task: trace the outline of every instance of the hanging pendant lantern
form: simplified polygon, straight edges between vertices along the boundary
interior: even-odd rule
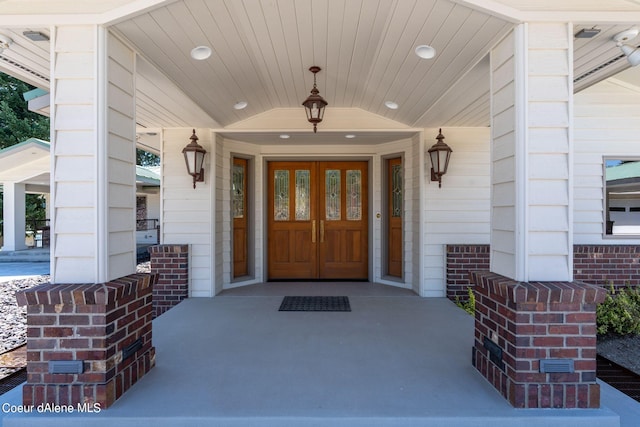
[[[308,69],[314,74],[314,84],[309,96],[307,98],[302,104],[305,108],[308,121],[313,124],[314,133],[317,133],[317,124],[322,122],[325,108],[328,104],[319,94],[316,83],[316,74],[322,69],[317,66],[313,66]]]

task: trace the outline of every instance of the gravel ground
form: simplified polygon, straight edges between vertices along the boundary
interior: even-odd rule
[[[625,337],[608,336],[598,339],[597,348],[598,354],[640,375],[640,335]]]
[[[43,275],[0,283],[0,354],[26,342],[26,307],[18,307],[15,296],[16,292],[27,289],[40,284],[49,282],[51,276]]]
[[[43,275],[0,283],[0,354],[15,347],[26,343],[26,307],[18,307],[15,297],[16,292],[30,288],[39,284],[50,282],[50,275]],[[141,273],[150,273],[150,262],[139,264],[136,272]]]

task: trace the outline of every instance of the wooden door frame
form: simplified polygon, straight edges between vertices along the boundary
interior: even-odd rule
[[[388,232],[390,225],[391,212],[389,210],[389,161],[395,159],[400,159],[403,173],[403,209],[405,202],[404,182],[405,158],[403,151],[398,153],[388,154],[381,157],[381,177],[382,181],[381,192],[382,196],[381,205],[383,220],[382,224],[381,253],[382,257],[381,274],[386,280],[404,283],[405,273],[404,264],[401,276],[394,276],[390,275],[388,269],[389,255],[389,236]],[[405,216],[403,213],[402,218],[402,228],[404,233],[405,225]],[[406,255],[403,249],[402,258]],[[404,245],[404,235],[403,237],[403,247]]]
[[[263,255],[262,266],[263,264],[262,278],[265,283],[268,279],[268,246],[266,242],[268,241],[268,215],[270,214],[267,207],[269,206],[268,199],[270,195],[268,191],[268,163],[273,162],[282,162],[299,161],[303,162],[344,161],[357,161],[366,162],[367,166],[367,170],[369,178],[367,184],[369,194],[374,195],[373,191],[374,179],[372,178],[373,162],[375,156],[368,155],[366,156],[359,155],[353,156],[302,156],[293,157],[276,155],[262,157],[262,186],[263,196],[262,205],[264,206],[262,218],[262,236],[263,242],[262,247]],[[368,197],[368,204],[367,208],[368,216],[367,232],[368,236],[368,256],[367,277],[370,282],[374,276],[373,268],[374,232],[374,224],[375,218],[373,208],[373,196]]]
[[[255,157],[237,153],[231,153],[229,175],[229,184],[233,179],[232,174],[233,162],[236,157],[247,161],[246,176],[245,178],[247,190],[246,199],[246,209],[249,214],[249,219],[247,223],[247,275],[234,278],[233,270],[234,266],[233,258],[234,250],[233,227],[234,221],[232,213],[233,211],[233,202],[232,185],[229,186],[229,205],[231,234],[230,245],[231,256],[230,265],[230,283],[239,282],[244,282],[255,277],[255,241],[257,221],[258,219],[255,214],[255,206],[256,202],[255,197]]]

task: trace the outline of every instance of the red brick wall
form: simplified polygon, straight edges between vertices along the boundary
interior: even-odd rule
[[[536,282],[520,283],[495,273],[472,273],[476,296],[476,310],[474,356],[474,365],[487,380],[516,408],[598,408],[600,404],[599,386],[596,382],[596,304],[604,300],[607,291],[599,287],[577,282]],[[540,359],[573,359],[575,367],[574,373],[540,373]],[[502,358],[498,362],[490,360],[490,353],[485,347],[485,338],[495,343],[502,351]]]
[[[447,297],[455,302],[457,297],[460,300],[465,302],[468,298],[468,288],[473,287],[469,273],[472,271],[489,271],[490,245],[464,245],[446,245],[446,268],[447,290]]]
[[[613,283],[616,287],[633,286],[640,286],[640,246],[628,245],[574,245],[574,279],[597,285],[606,286]]]
[[[628,245],[574,245],[574,280],[607,287],[611,282],[617,287],[632,286],[640,286],[640,246]],[[489,245],[446,245],[446,265],[447,297],[455,301],[457,296],[460,300],[467,300],[467,288],[473,285],[470,280],[469,273],[473,271],[489,271],[489,260],[490,252]]]
[[[154,317],[157,317],[176,305],[183,300],[188,297],[189,267],[188,263],[189,259],[189,246],[185,244],[165,244],[152,246],[148,249],[151,255],[151,272],[158,275],[158,281],[153,290],[153,297]]]
[[[103,409],[108,407],[155,365],[155,349],[152,345],[152,289],[156,276],[147,274],[135,274],[101,284],[45,284],[17,293],[18,305],[27,305],[27,384],[23,386],[23,405],[38,405],[44,403],[63,405],[98,404]],[[59,360],[82,361],[84,372],[80,374],[49,374],[49,362]],[[123,359],[123,350],[140,338],[141,347],[127,359]]]

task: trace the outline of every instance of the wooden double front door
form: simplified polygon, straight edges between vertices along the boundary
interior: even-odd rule
[[[270,280],[285,279],[368,279],[368,205],[367,162],[355,161],[299,162],[268,162],[268,276]]]

